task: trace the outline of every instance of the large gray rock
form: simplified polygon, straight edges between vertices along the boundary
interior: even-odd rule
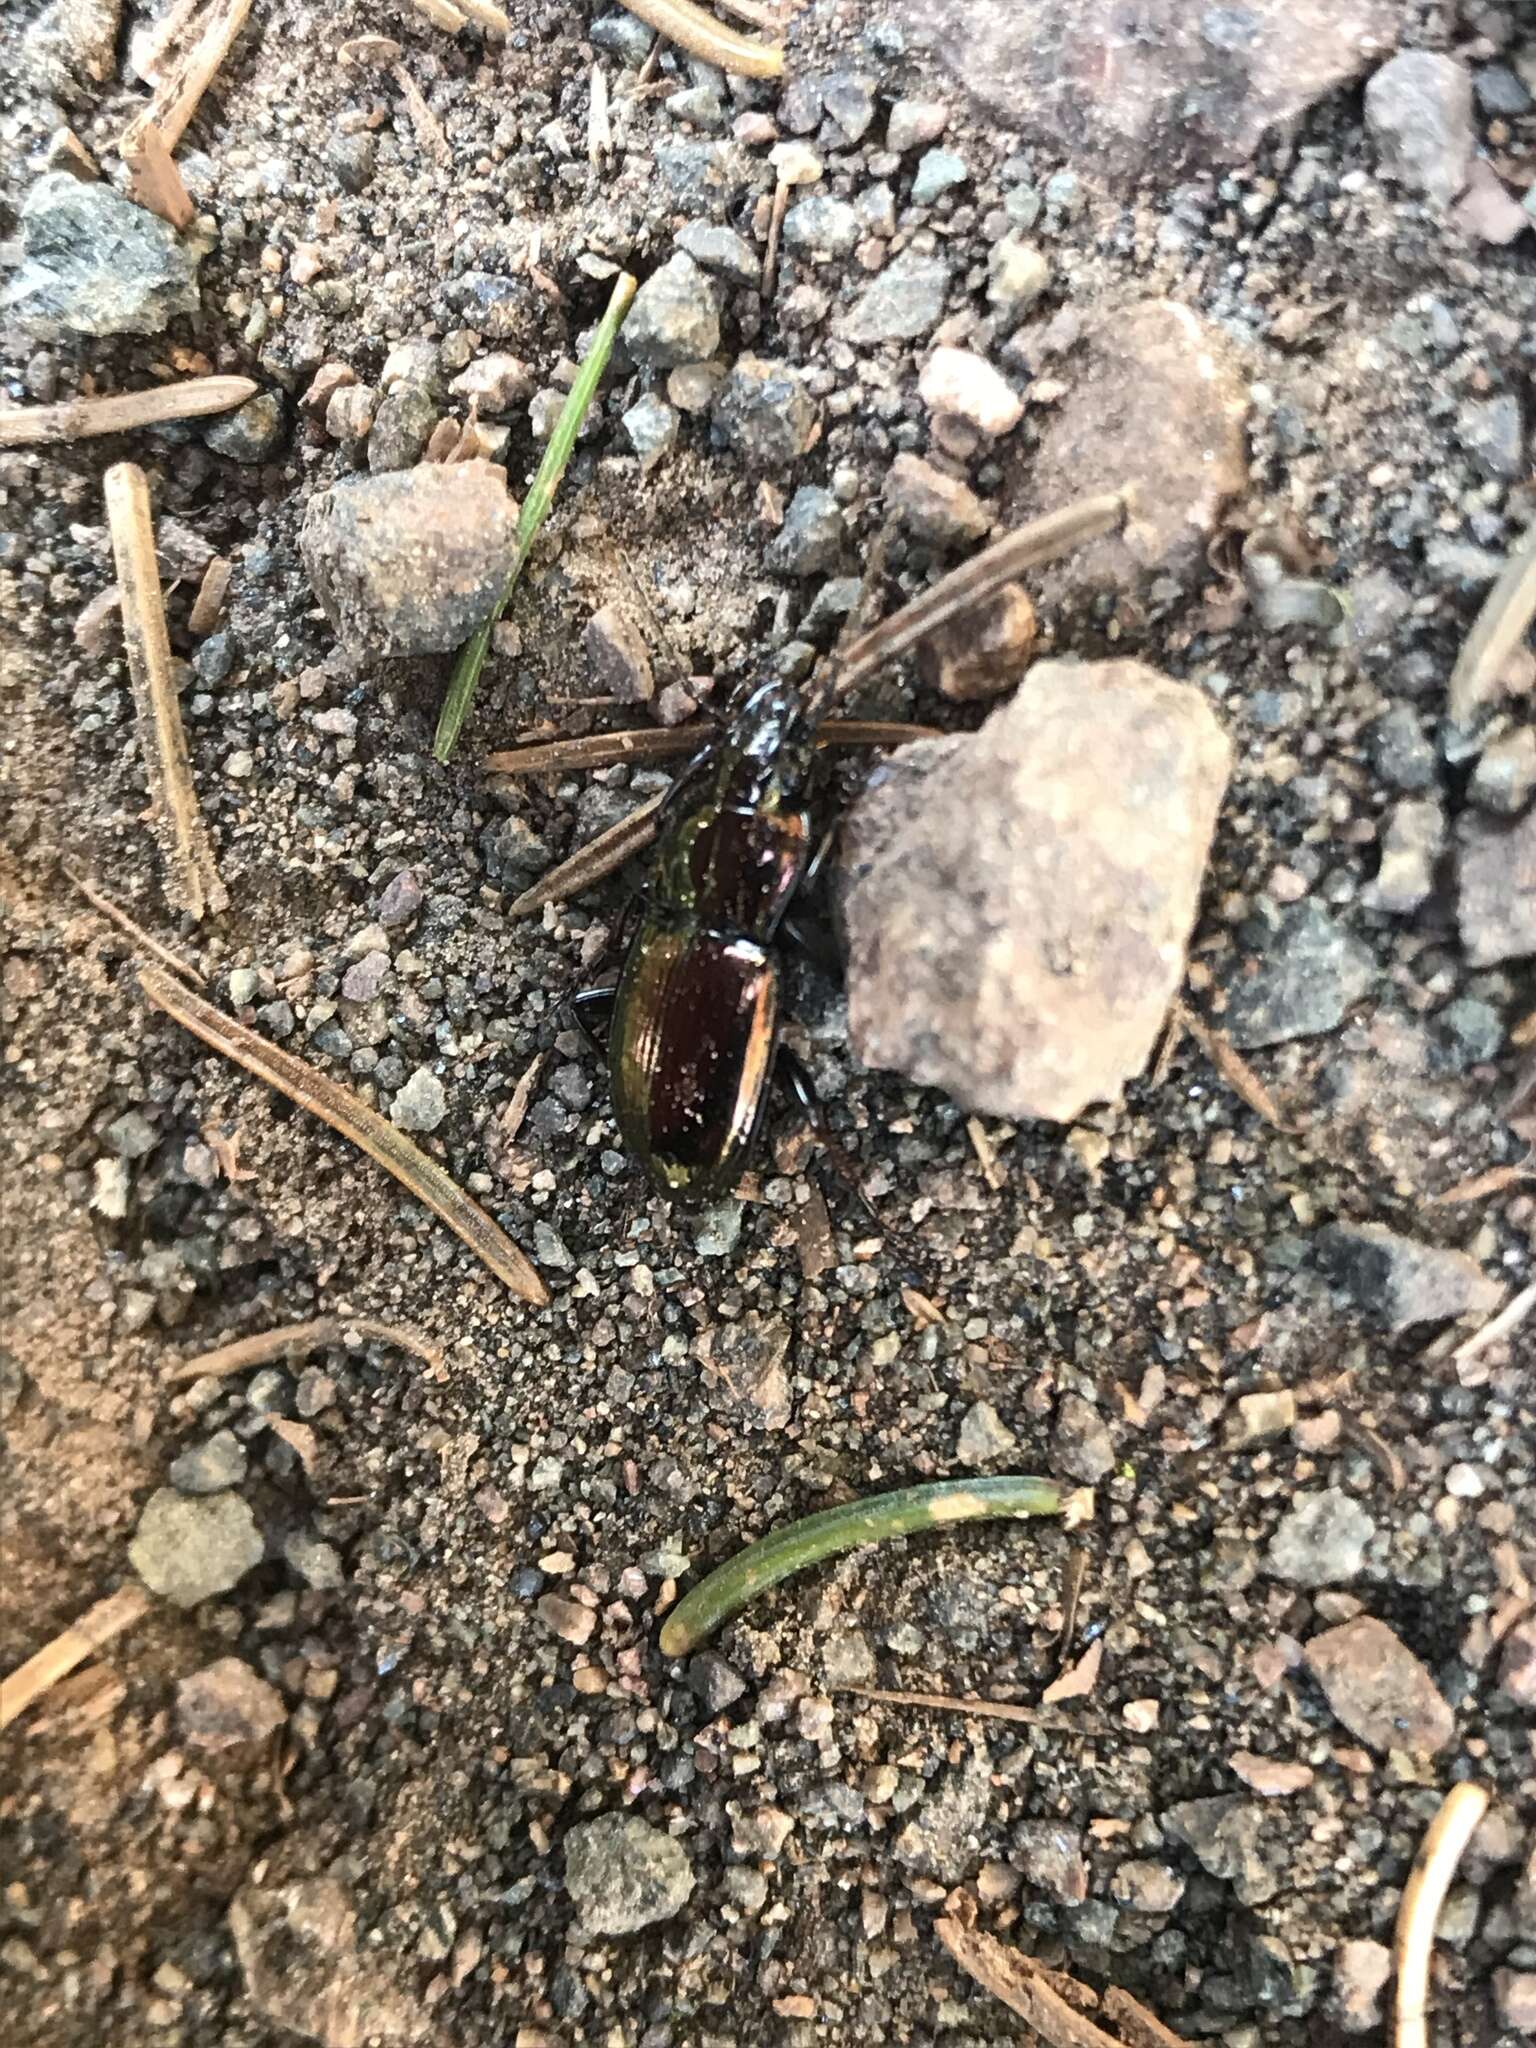
[[[505,471],[479,459],[453,465],[428,464],[407,470],[340,482],[311,499],[301,534],[301,548],[311,583],[334,629],[354,660],[448,652],[460,645],[489,613],[510,571],[518,507],[507,491]]]
[[[1377,143],[1385,172],[1411,191],[1422,194],[1437,206],[1447,206],[1466,186],[1475,147],[1472,75],[1465,65],[1447,55],[1416,49],[1400,53],[1373,74],[1363,95],[1366,124]]]
[[[1152,299],[1098,315],[1060,369],[1070,386],[1043,426],[1038,446],[1016,457],[1005,496],[1005,525],[1019,525],[1084,496],[1131,485],[1136,493],[1123,527],[1084,544],[1045,573],[1041,587],[1053,601],[1140,587],[1149,577],[1208,578],[1207,547],[1226,506],[1246,488],[1247,380],[1229,342],[1182,304]]]
[[[185,1609],[231,1589],[263,1558],[264,1546],[251,1507],[233,1491],[190,1498],[170,1488],[161,1488],[147,1501],[128,1551],[130,1563],[149,1589]]]
[[[632,1932],[674,1916],[687,1902],[695,1881],[684,1845],[634,1815],[607,1815],[572,1826],[565,1845],[566,1886],[576,1906],[580,1930],[589,1935],[614,1935]]]
[[[1392,0],[1247,0],[1240,6],[1195,6],[1184,0],[1048,0],[893,0],[892,10],[914,41],[931,49],[986,113],[1031,137],[1062,144],[1085,163],[1101,164],[1118,176],[1238,162],[1250,156],[1263,133],[1349,81],[1392,46],[1400,18]]]
[[[1425,1323],[1446,1321],[1468,1313],[1493,1314],[1504,1298],[1504,1288],[1465,1252],[1422,1243],[1401,1235],[1378,1223],[1332,1224],[1316,1234],[1315,1247],[1319,1263],[1332,1284],[1375,1323],[1393,1334]]]
[[[96,337],[120,333],[159,334],[174,316],[198,311],[197,269],[201,253],[179,239],[170,225],[102,183],[85,183],[62,171],[43,176],[29,191],[21,210],[22,263],[4,294],[3,307],[30,332],[49,339],[63,330]]]
[[[1230,744],[1201,693],[1133,661],[1082,662],[1037,663],[1018,694],[973,736],[913,745],[887,763],[849,819],[845,836],[843,909],[850,949],[848,984],[851,1040],[862,1061],[944,1089],[970,1110],[1070,1121],[1090,1102],[1112,1099],[1146,1063],[1182,974],[1210,842],[1230,767]]]

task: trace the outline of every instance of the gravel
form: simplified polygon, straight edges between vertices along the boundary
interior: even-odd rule
[[[942,259],[908,251],[896,257],[863,291],[838,324],[842,340],[864,346],[923,337],[930,333],[942,318],[950,283],[950,268]]]
[[[630,356],[641,365],[663,369],[707,359],[715,353],[720,341],[719,307],[705,270],[681,249],[640,285],[625,323],[622,338]]]
[[[1336,1718],[1356,1737],[1381,1751],[1404,1750],[1417,1755],[1433,1755],[1450,1742],[1455,1732],[1454,1716],[1421,1661],[1384,1622],[1363,1614],[1313,1638],[1305,1645],[1304,1658]]]
[[[203,429],[203,441],[214,453],[239,463],[256,464],[270,459],[282,444],[285,428],[285,414],[282,396],[274,391],[258,394],[233,411],[213,421]]]
[[[193,1747],[207,1751],[222,1751],[267,1740],[287,1720],[287,1711],[279,1692],[236,1656],[219,1659],[182,1679],[176,1687],[176,1714],[184,1737]]]
[[[817,408],[799,373],[786,363],[744,355],[736,360],[723,384],[714,407],[714,421],[723,441],[749,469],[774,470],[786,468],[810,448],[817,424]]]
[[[594,613],[586,627],[585,646],[591,683],[595,691],[612,696],[618,703],[631,705],[649,702],[656,692],[652,667],[643,636],[632,621],[611,604]]]
[[[1318,1262],[1333,1284],[1375,1324],[1394,1333],[1468,1314],[1491,1315],[1502,1302],[1505,1290],[1466,1253],[1423,1243],[1377,1223],[1330,1225],[1316,1235],[1315,1251]]]
[[[172,1486],[179,1492],[192,1495],[214,1494],[240,1485],[246,1476],[247,1455],[243,1446],[230,1430],[224,1429],[178,1455],[170,1464],[168,1474]]]
[[[1364,1568],[1366,1550],[1377,1530],[1374,1522],[1354,1499],[1337,1488],[1298,1496],[1283,1518],[1270,1543],[1265,1560],[1266,1571],[1288,1583],[1311,1588],[1350,1583]]]
[[[1475,145],[1472,117],[1472,74],[1455,58],[1424,50],[1405,50],[1375,70],[1366,87],[1364,102],[1366,123],[1380,151],[1383,170],[1411,192],[1424,195],[1434,205],[1445,207],[1465,188]]]
[[[1377,969],[1373,952],[1310,900],[1267,913],[1254,935],[1254,951],[1227,984],[1223,1029],[1234,1044],[1245,1050],[1333,1031],[1376,984]]]

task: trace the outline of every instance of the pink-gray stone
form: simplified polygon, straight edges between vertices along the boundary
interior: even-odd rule
[[[1421,194],[1437,206],[1447,206],[1466,186],[1475,148],[1472,77],[1467,67],[1455,58],[1419,48],[1400,53],[1373,73],[1364,94],[1365,121],[1377,144],[1384,172],[1413,193]]]
[[[1458,855],[1458,924],[1463,948],[1472,966],[1483,967],[1536,954],[1536,813],[1508,827],[1468,818],[1463,825]]]
[[[1392,0],[1245,0],[1243,5],[1197,6],[1186,0],[893,0],[892,10],[916,45],[929,48],[987,114],[1032,138],[1054,142],[1119,176],[1156,172],[1171,176],[1196,166],[1239,162],[1251,155],[1265,131],[1349,82],[1392,48],[1400,19]]]
[[[1384,1622],[1369,1616],[1360,1616],[1315,1637],[1305,1646],[1304,1657],[1337,1719],[1356,1737],[1381,1751],[1400,1750],[1424,1756],[1435,1754],[1451,1740],[1455,1730],[1454,1717],[1423,1663]]]
[[[945,1090],[971,1111],[1071,1121],[1091,1102],[1113,1100],[1146,1063],[1182,974],[1210,842],[1230,768],[1230,743],[1201,693],[1134,661],[1056,661],[1035,665],[1016,696],[974,735],[911,745],[878,771],[846,830],[842,902],[850,954],[848,982],[851,1041],[860,1060]]]
[[[1150,299],[1098,316],[1059,369],[1070,387],[1048,417],[1037,447],[1017,458],[1005,494],[1004,526],[1021,524],[1084,496],[1132,485],[1136,495],[1123,528],[1086,543],[1045,573],[1041,583],[1049,600],[1138,587],[1153,573],[1185,580],[1208,573],[1205,550],[1224,509],[1247,486],[1245,424],[1249,388],[1230,343],[1182,304]]]

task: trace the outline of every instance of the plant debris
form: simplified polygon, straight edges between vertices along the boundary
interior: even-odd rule
[[[455,1233],[511,1291],[539,1307],[548,1303],[548,1293],[536,1270],[493,1220],[442,1169],[395,1126],[327,1076],[228,1017],[157,969],[140,968],[138,980],[146,999],[210,1046],[330,1125],[378,1162]]]
[[[445,1366],[441,1348],[412,1326],[365,1317],[331,1315],[283,1326],[242,1338],[174,1363],[164,1375],[168,1383],[223,1377],[277,1360],[292,1360],[328,1346],[377,1342],[395,1345],[414,1353],[441,1374]]]
[[[613,284],[607,307],[560,412],[534,480],[519,513],[513,559],[503,590],[489,616],[461,651],[456,662],[434,740],[434,756],[443,763],[451,758],[473,698],[495,627],[515,591],[536,538],[546,518],[619,333],[637,289],[636,279],[622,272]]]
[[[760,1593],[792,1574],[827,1558],[861,1546],[961,1522],[1065,1515],[1070,1501],[1058,1482],[1040,1477],[1010,1476],[985,1479],[943,1481],[870,1497],[816,1513],[762,1538],[712,1573],[682,1601],[663,1624],[659,1640],[662,1653],[670,1658],[687,1655]]]
[[[1394,2021],[1394,2048],[1429,2048],[1428,2016],[1430,1972],[1437,1924],[1459,1865],[1490,1804],[1488,1789],[1476,1783],[1462,1782],[1452,1787],[1425,1834],[1402,1895],[1394,1945],[1397,1982]]]
[[[228,895],[220,876],[197,801],[171,659],[145,472],[133,463],[118,463],[106,472],[105,497],[120,590],[125,649],[139,717],[140,739],[154,797],[154,814],[166,859],[168,891],[173,901],[195,919],[227,909]]]
[[[142,1618],[153,1604],[149,1594],[136,1582],[127,1582],[120,1590],[100,1601],[0,1683],[0,1731],[76,1667]]]
[[[0,409],[0,448],[84,439],[177,420],[210,416],[237,408],[258,392],[258,384],[246,376],[218,376],[193,378],[136,392],[79,398],[52,405]]]

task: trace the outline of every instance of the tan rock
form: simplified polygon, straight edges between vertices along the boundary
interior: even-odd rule
[[[388,1957],[374,1949],[364,1958],[356,1948],[356,1915],[347,1888],[333,1879],[311,1878],[273,1889],[247,1884],[232,1900],[228,1918],[252,2007],[263,2019],[328,2048],[412,2048],[435,2038],[424,2015],[394,1978]]]
[[[1443,1748],[1454,1735],[1454,1717],[1424,1665],[1383,1621],[1363,1615],[1313,1638],[1304,1648],[1305,1661],[1322,1688],[1332,1711],[1349,1731],[1378,1750],[1402,1750],[1428,1756]]]
[[[506,579],[514,548],[517,505],[507,492],[505,472],[489,462],[474,460],[451,465],[427,464],[342,482],[310,499],[301,534],[301,549],[312,586],[336,632],[355,660],[450,651],[459,646],[490,611]],[[351,387],[334,394],[331,410],[363,389]]]
[[[1071,385],[1042,432],[1038,446],[1018,461],[1004,499],[1004,524],[1019,525],[1081,497],[1132,484],[1138,491],[1124,529],[1085,544],[1047,573],[1042,582],[1048,598],[1137,588],[1154,573],[1190,582],[1205,571],[1205,551],[1225,508],[1247,485],[1244,430],[1248,385],[1230,343],[1181,304],[1151,299],[1098,316],[1063,366]]]
[[[944,1089],[970,1110],[1071,1122],[1090,1102],[1112,1100],[1147,1061],[1182,973],[1212,832],[1230,768],[1230,744],[1200,692],[1136,663],[1050,661],[1033,667],[1021,692],[971,737],[909,746],[882,768],[847,822],[842,906],[851,950],[848,980],[851,1040],[860,1060]]]
[[[1036,644],[1038,629],[1033,603],[1020,585],[1010,584],[920,645],[919,664],[924,680],[951,701],[976,701],[1003,694],[1020,680],[1028,668]]]

